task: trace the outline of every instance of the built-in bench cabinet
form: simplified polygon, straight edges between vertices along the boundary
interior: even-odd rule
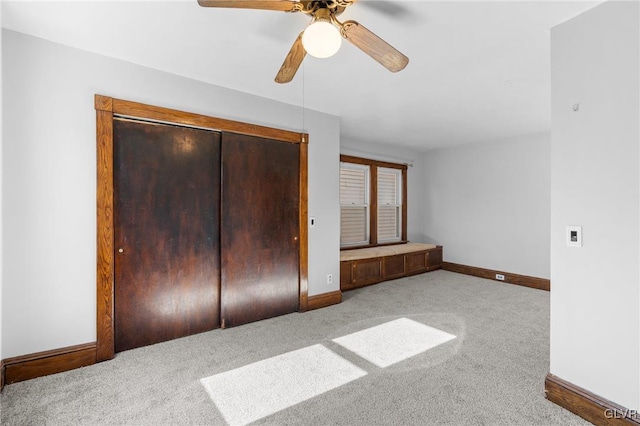
[[[341,251],[340,273],[340,287],[342,291],[348,290],[402,277],[426,272],[442,268],[442,246],[416,243],[408,243],[406,244],[348,250]]]

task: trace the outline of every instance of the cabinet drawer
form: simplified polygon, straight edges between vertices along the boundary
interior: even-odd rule
[[[353,262],[352,275],[352,281],[355,286],[360,286],[379,282],[383,280],[383,262],[382,258],[375,258],[371,259],[366,259],[355,261]]]
[[[427,265],[430,270],[435,269],[441,268],[442,266],[443,256],[442,249],[433,249],[435,250],[430,250],[427,254]]]
[[[397,254],[391,254],[387,256],[381,256],[370,258],[356,258],[341,260],[340,265],[340,286],[341,290],[349,290],[381,282],[387,280],[397,279],[402,277],[426,272],[442,268],[442,246],[438,246],[420,251]]]
[[[405,267],[405,256],[401,254],[400,255],[390,256],[384,258],[384,273],[385,279],[390,279],[403,276],[406,274]]]
[[[340,284],[341,290],[345,290],[353,288],[352,271],[353,265],[353,261],[345,261],[340,263]]]
[[[409,253],[405,255],[406,259],[406,265],[407,273],[413,273],[426,270],[427,268],[427,252]]]

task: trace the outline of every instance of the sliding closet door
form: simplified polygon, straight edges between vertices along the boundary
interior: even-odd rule
[[[290,143],[228,133],[222,133],[222,155],[221,266],[222,273],[221,294],[222,326],[228,327],[297,311],[299,304],[299,222],[299,145]]]
[[[219,217],[220,195],[220,134],[215,132],[165,125],[119,120],[114,120],[115,273],[114,293],[115,327],[115,351],[121,351],[213,329],[219,326]]]

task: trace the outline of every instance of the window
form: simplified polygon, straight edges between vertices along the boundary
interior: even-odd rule
[[[369,243],[369,170],[369,166],[346,163],[341,163],[340,170],[340,193],[341,215],[341,245],[365,245]]]
[[[340,171],[341,238],[341,247],[372,246],[406,241],[406,166],[402,165],[348,156],[341,156]]]
[[[383,168],[379,167],[377,172],[378,220],[377,233],[378,231],[378,243],[400,241],[402,233],[402,196],[401,192],[402,184],[402,171],[398,169]]]

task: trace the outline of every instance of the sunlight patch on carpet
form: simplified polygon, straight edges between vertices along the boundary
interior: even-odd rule
[[[220,412],[230,425],[245,425],[348,383],[366,375],[367,373],[323,346],[318,344],[280,355],[232,370],[201,379],[203,385]]]
[[[454,335],[406,318],[399,319],[341,337],[333,339],[334,342],[381,368],[386,367],[407,359],[456,338]]]

